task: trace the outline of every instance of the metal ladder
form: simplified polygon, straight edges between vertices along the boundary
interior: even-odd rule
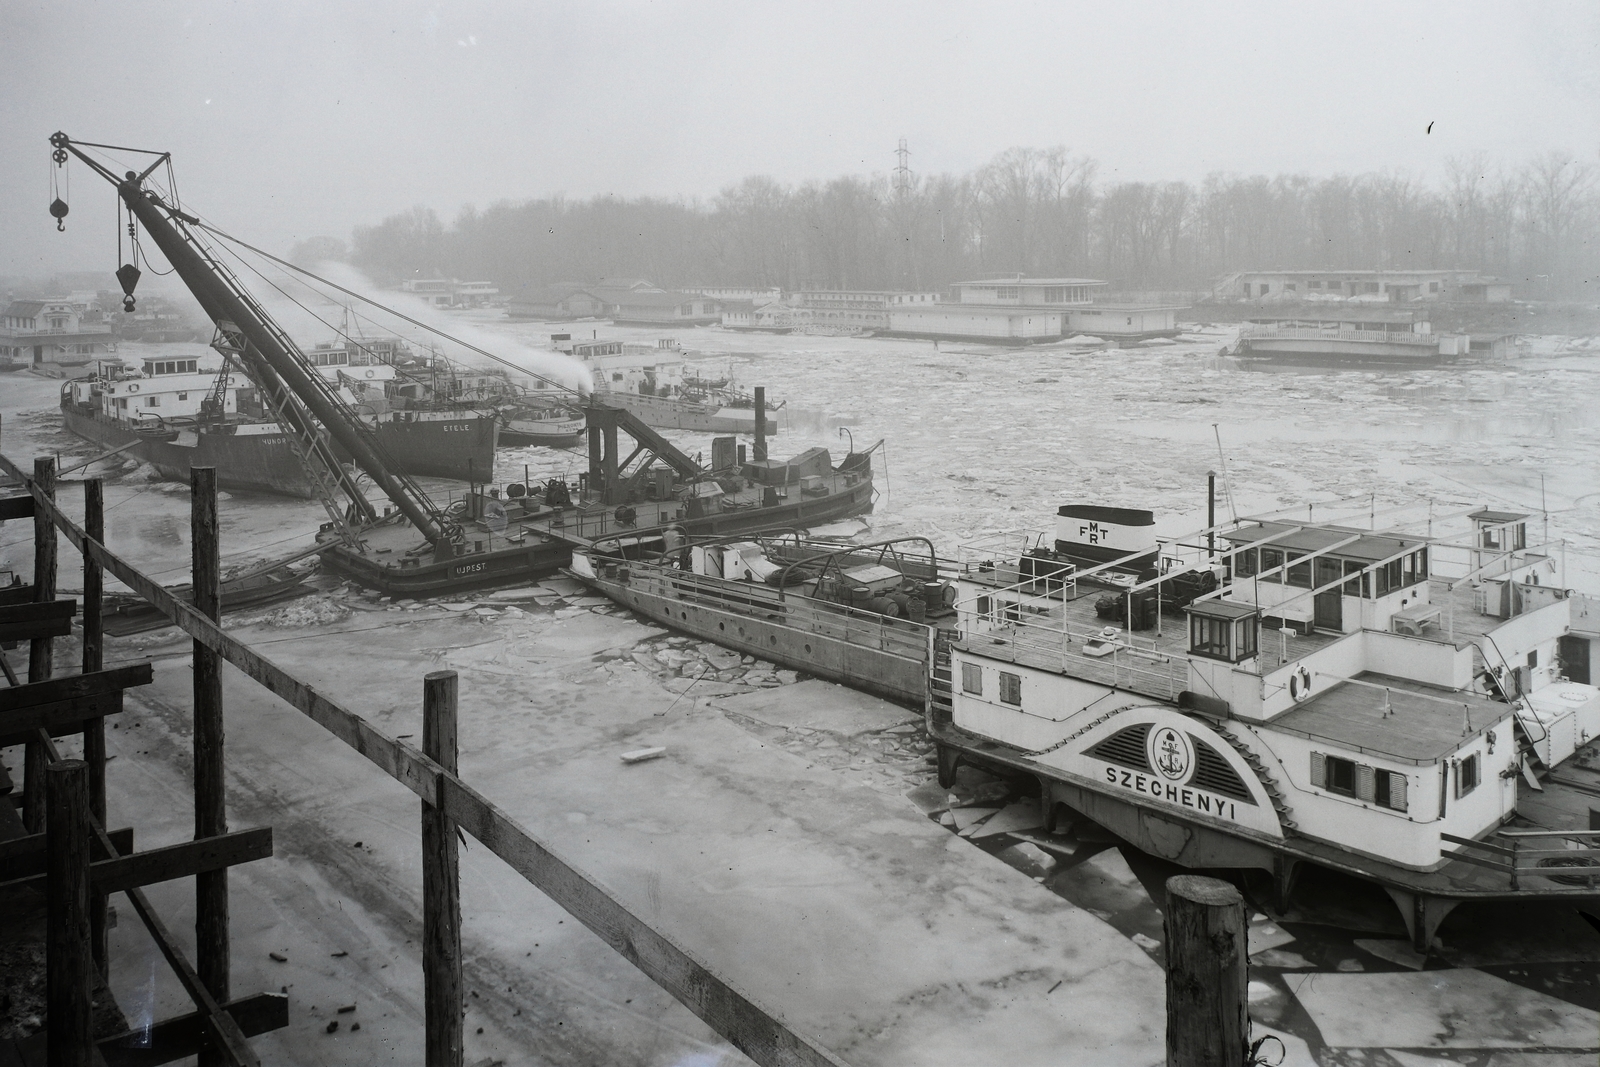
[[[314,421],[279,379],[275,390],[262,382],[254,382],[274,419],[290,443],[291,449],[315,490],[341,540],[359,550],[360,542],[338,503],[338,488],[331,467],[338,464],[327,432]],[[217,323],[211,347],[223,355],[224,361],[221,377],[225,380],[230,365],[235,362],[245,366],[244,351],[247,340],[234,324],[224,321]],[[294,427],[298,424],[307,428],[310,440],[304,440]],[[291,405],[298,420],[291,420]]]

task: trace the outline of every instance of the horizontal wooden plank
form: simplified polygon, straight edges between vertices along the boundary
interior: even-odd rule
[[[7,605],[29,603],[34,602],[35,588],[32,584],[17,584],[8,586],[0,587],[0,604]]]
[[[57,599],[40,603],[0,604],[0,623],[25,622],[48,618],[70,618],[77,614],[78,601],[71,599]]]
[[[0,689],[0,722],[5,721],[4,716],[12,710],[123,691],[128,688],[150,684],[153,677],[152,666],[148,662],[83,674],[72,675],[8,688]]]
[[[447,814],[504,861],[725,1038],[759,1064],[804,1067],[843,1067],[844,1061],[783,1024],[775,1014],[756,1003],[621,903],[592,876],[575,868],[538,841],[506,813],[454,776],[441,770],[439,790]]]
[[[24,708],[0,714],[0,747],[26,743],[33,740],[38,729],[46,729],[54,738],[82,732],[86,724],[96,718],[120,714],[123,709],[123,692],[110,693]]]
[[[0,498],[0,521],[31,517],[35,512],[34,499],[29,495],[13,495]]]
[[[0,842],[0,868],[8,878],[28,876],[43,873],[46,868],[46,834],[40,833]],[[112,843],[119,855],[131,852],[133,848],[133,830],[129,827],[108,832]],[[100,840],[96,837],[91,839],[91,860],[110,858]]]
[[[101,1039],[95,1043],[107,1067],[154,1067],[192,1056],[208,1046],[203,1014],[191,1013],[157,1022],[147,1030],[129,1030]],[[234,1020],[245,1036],[254,1036],[284,1027],[288,1024],[287,995],[264,993],[227,1002],[222,1007]],[[46,1032],[42,1030],[20,1042],[26,1064],[45,1063],[47,1058]]]
[[[199,840],[179,843],[94,862],[90,866],[91,882],[96,890],[103,893],[119,892],[270,857],[272,853],[272,831],[269,826]],[[45,889],[45,876],[41,874],[0,882],[0,890],[23,887]]]

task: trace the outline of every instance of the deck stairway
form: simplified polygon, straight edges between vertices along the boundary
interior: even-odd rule
[[[947,726],[953,723],[953,696],[952,663],[949,641],[956,631],[937,629],[934,636],[934,655],[929,688],[929,709],[933,724],[937,726]]]
[[[1292,807],[1286,803],[1274,777],[1270,773],[1264,761],[1221,723],[1212,723],[1213,727],[1238,753],[1253,770],[1273,804],[1280,823],[1286,834],[1294,832],[1298,825],[1292,817]]]

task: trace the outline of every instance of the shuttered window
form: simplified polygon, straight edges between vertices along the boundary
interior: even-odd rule
[[[1455,797],[1459,799],[1474,791],[1480,781],[1479,758],[1476,753],[1464,759],[1460,760],[1456,767],[1456,782]]]
[[[1004,703],[1020,706],[1022,702],[1021,687],[1021,676],[1007,672],[999,672],[1000,686],[1000,699]]]
[[[1399,812],[1408,811],[1408,780],[1404,774],[1313,751],[1310,755],[1311,785],[1338,794],[1348,796]],[[1458,789],[1457,796],[1463,795]]]
[[[964,693],[982,695],[982,666],[972,663],[962,663],[962,687]]]

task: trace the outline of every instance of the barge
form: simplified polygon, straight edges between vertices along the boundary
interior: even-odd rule
[[[1472,339],[1466,335],[1433,333],[1431,323],[1408,312],[1370,310],[1343,310],[1320,317],[1308,316],[1255,318],[1244,324],[1233,354],[1241,359],[1296,363],[1320,363],[1430,364],[1452,360],[1470,353]]]
[[[950,704],[929,713],[942,782],[949,785],[962,761],[1037,780],[1048,825],[1086,818],[1147,852],[1191,868],[1258,868],[1272,873],[1281,906],[1302,864],[1329,868],[1381,885],[1398,906],[1419,951],[1426,950],[1443,915],[1466,900],[1600,899],[1600,836],[1589,819],[1600,789],[1600,690],[1590,683],[1591,654],[1600,634],[1600,600],[1567,589],[1559,545],[1528,543],[1528,515],[1484,508],[1467,515],[1458,537],[1273,519],[1243,521],[1165,542],[1156,540],[1148,512],[1097,519],[1062,513],[1054,539],[970,546],[962,563]]]
[[[954,564],[938,559],[926,538],[905,538],[865,545],[812,541],[791,533],[747,539],[730,538],[673,548],[651,558],[625,559],[604,542],[574,551],[569,573],[596,593],[676,630],[923,711],[931,700],[940,620],[954,620]]]

